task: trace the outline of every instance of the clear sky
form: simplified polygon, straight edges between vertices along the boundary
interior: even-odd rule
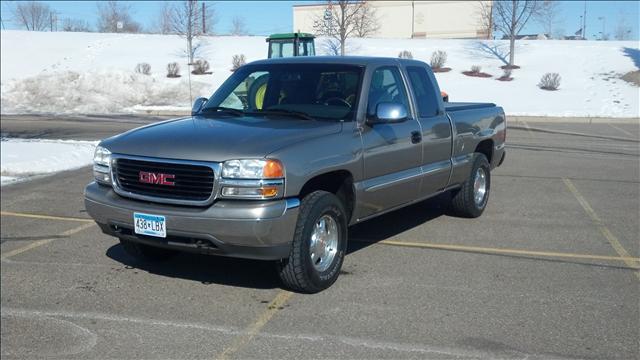
[[[224,34],[229,32],[231,25],[231,21],[236,15],[244,18],[247,28],[252,35],[267,35],[271,33],[292,31],[292,5],[298,4],[313,3],[310,1],[217,1],[212,3],[217,15],[218,22],[214,27],[215,33]],[[632,39],[638,40],[639,33],[640,1],[587,1],[587,37],[591,39],[600,34],[604,23],[606,32],[613,35],[615,24],[622,14],[626,17],[626,21],[632,28]],[[60,19],[67,17],[86,20],[94,26],[96,21],[96,1],[43,1],[59,14]],[[584,1],[559,1],[559,19],[558,28],[564,29],[566,34],[571,35],[580,28],[580,17],[583,13],[584,7]],[[162,5],[162,1],[130,1],[130,5],[133,13],[133,17],[147,29],[152,27]],[[5,28],[14,29],[18,27],[12,21],[9,9],[13,2],[2,0],[2,20]],[[538,33],[543,31],[539,25],[531,21],[521,33]]]

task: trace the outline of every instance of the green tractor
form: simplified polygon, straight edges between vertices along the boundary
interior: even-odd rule
[[[270,35],[266,40],[268,44],[268,58],[277,58],[297,56],[315,56],[315,50],[314,35],[307,33],[295,32],[297,33],[283,33]],[[268,75],[265,74],[255,79],[246,84],[247,92],[244,101],[250,109],[262,109],[263,103],[268,81]]]
[[[271,34],[266,40],[269,44],[268,51],[268,58],[275,58],[297,56],[315,56],[315,46],[314,42],[315,36],[311,34],[298,32],[292,33]]]

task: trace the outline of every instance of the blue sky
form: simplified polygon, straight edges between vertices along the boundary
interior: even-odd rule
[[[311,3],[310,1],[215,1],[213,5],[217,15],[218,21],[214,29],[216,33],[223,34],[228,32],[231,26],[231,19],[236,16],[243,17],[251,34],[260,35],[266,35],[276,32],[287,32],[292,31],[292,5],[298,4]],[[603,17],[607,33],[613,34],[615,25],[621,14],[625,14],[627,23],[632,27],[632,38],[637,40],[639,32],[640,1],[587,1],[587,35],[590,39],[602,31],[603,21],[597,18]],[[59,14],[59,18],[71,17],[85,20],[94,25],[96,20],[96,1],[44,1]],[[579,24],[584,6],[584,1],[559,1],[559,23],[558,27],[564,29],[566,34],[572,34],[580,28]],[[151,27],[162,5],[161,1],[130,1],[134,18],[143,24],[146,29]],[[11,21],[11,15],[8,10],[12,2],[2,0],[2,19],[5,27],[11,29],[18,28]],[[542,31],[539,25],[531,21],[522,33],[537,33]]]

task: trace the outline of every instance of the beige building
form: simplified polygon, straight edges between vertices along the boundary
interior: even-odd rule
[[[376,11],[379,21],[380,27],[376,34],[370,37],[388,38],[487,38],[488,34],[481,24],[479,1],[370,1],[369,3]],[[293,31],[314,33],[314,23],[323,19],[328,4],[322,4],[293,5]],[[490,0],[485,2],[491,4]]]

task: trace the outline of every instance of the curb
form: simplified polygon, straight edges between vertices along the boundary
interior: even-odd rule
[[[525,116],[511,116],[507,114],[507,122],[512,121],[530,123],[568,123],[591,124],[605,124],[609,123],[618,124],[640,124],[640,118],[636,117],[632,118],[617,118],[595,117],[561,117]]]

